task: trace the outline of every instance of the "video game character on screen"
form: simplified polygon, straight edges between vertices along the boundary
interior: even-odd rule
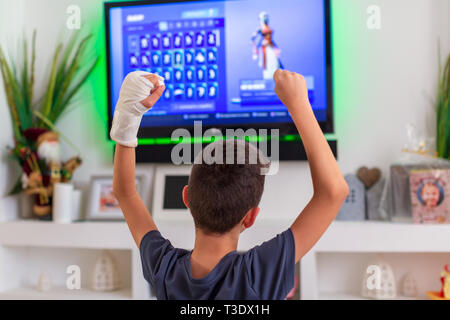
[[[259,14],[260,28],[258,31],[256,31],[252,37],[253,55],[253,60],[258,60],[258,64],[263,70],[263,79],[272,79],[274,72],[278,69],[282,69],[284,68],[279,57],[280,57],[280,51],[279,49],[273,40],[273,36],[274,30],[269,27],[269,14],[263,11]]]

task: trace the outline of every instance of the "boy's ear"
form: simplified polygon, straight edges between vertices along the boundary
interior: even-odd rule
[[[255,208],[250,209],[244,217],[242,221],[243,230],[251,227],[254,223],[260,211],[260,209],[259,207],[255,207]]]
[[[182,191],[182,198],[184,203],[187,209],[188,208],[189,210],[188,195],[187,197],[188,193],[188,187],[187,185],[185,186],[184,187]]]

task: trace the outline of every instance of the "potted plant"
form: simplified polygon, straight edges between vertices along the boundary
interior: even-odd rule
[[[31,50],[27,39],[23,39],[22,46],[23,53],[20,58],[8,59],[0,46],[0,70],[11,118],[14,138],[14,145],[11,149],[11,155],[21,168],[22,174],[12,189],[10,194],[16,194],[23,191],[34,197],[33,213],[40,218],[51,219],[51,200],[53,192],[53,185],[58,182],[67,182],[71,180],[74,170],[82,163],[79,155],[65,162],[61,161],[59,153],[59,139],[61,135],[54,126],[70,105],[74,96],[83,85],[98,63],[98,56],[87,64],[83,61],[88,43],[91,38],[91,34],[80,39],[76,33],[66,44],[59,43],[54,52],[45,92],[36,100],[34,87],[35,81],[36,47],[36,31],[32,35]]]
[[[436,105],[437,107],[437,151],[439,158],[450,159],[450,56],[449,54],[443,69],[440,62],[441,60],[439,56],[439,76],[438,93]]]

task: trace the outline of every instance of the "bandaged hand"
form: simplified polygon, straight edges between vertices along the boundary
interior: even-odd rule
[[[129,147],[137,147],[137,135],[142,117],[158,100],[164,91],[164,78],[157,75],[142,71],[136,71],[128,74],[124,80],[120,91],[120,95],[115,109],[111,131],[110,133],[111,139],[121,145]]]

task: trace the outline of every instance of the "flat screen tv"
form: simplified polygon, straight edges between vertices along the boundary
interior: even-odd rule
[[[166,141],[177,127],[193,130],[194,121],[202,121],[203,130],[210,128],[279,129],[281,137],[297,133],[286,108],[274,93],[273,72],[280,67],[303,74],[306,78],[310,101],[316,117],[325,133],[333,132],[330,20],[330,0],[269,0],[187,1],[157,0],[153,1],[105,2],[109,119],[110,126],[123,79],[130,71],[141,70],[157,73],[165,78],[166,90],[159,102],[143,117],[138,136],[141,148],[146,145],[158,150],[158,141]],[[151,161],[165,158],[154,154],[139,158]]]

